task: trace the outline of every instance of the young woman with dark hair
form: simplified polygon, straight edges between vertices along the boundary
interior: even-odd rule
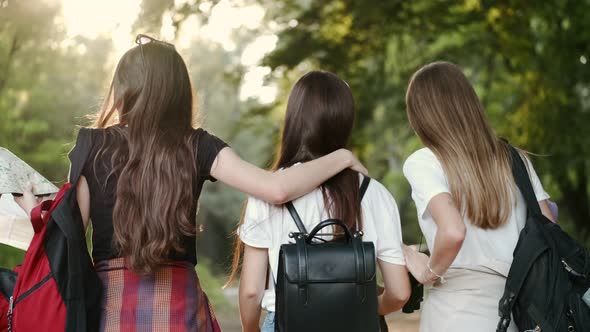
[[[403,171],[412,188],[412,196],[417,208],[419,223],[431,253],[430,257],[404,246],[404,251],[408,268],[418,281],[429,286],[421,317],[421,331],[494,331],[499,320],[498,305],[512,260],[512,254],[526,220],[526,205],[512,178],[510,151],[507,143],[495,135],[487,120],[482,106],[472,86],[458,67],[448,62],[436,62],[424,66],[413,75],[406,94],[407,114],[412,127],[425,146],[411,155],[404,164]],[[548,196],[526,155],[522,152],[522,158],[527,161],[532,184],[544,215],[554,220],[547,200]],[[515,326],[511,326],[511,331],[516,331]]]
[[[128,331],[132,330],[212,332],[220,330],[207,298],[201,289],[194,268],[196,261],[195,220],[199,196],[204,182],[219,180],[243,192],[274,204],[279,204],[296,198],[312,190],[331,177],[348,168],[366,173],[364,168],[348,150],[335,149],[323,157],[284,172],[276,173],[260,169],[240,159],[223,141],[200,128],[194,129],[193,93],[186,64],[172,45],[140,34],[135,41],[139,44],[125,53],[118,63],[109,91],[92,129],[82,128],[70,157],[74,164],[82,149],[90,149],[90,157],[83,167],[83,174],[77,186],[79,208],[85,225],[91,220],[93,227],[93,257],[104,287],[101,327],[103,331]],[[29,212],[32,202],[23,207]]]
[[[353,170],[345,170],[323,183],[314,191],[293,202],[307,229],[312,229],[321,221],[330,218],[341,219],[352,231],[362,229],[364,241],[374,241],[379,266],[384,280],[384,291],[378,300],[380,314],[386,314],[401,308],[410,295],[410,287],[401,246],[402,237],[398,210],[394,199],[384,186],[375,180],[371,182],[361,203],[359,196],[359,188],[362,177]],[[354,101],[349,86],[334,74],[315,70],[301,77],[293,88],[289,97],[279,153],[272,169],[277,175],[300,168],[303,164],[347,147],[354,123]],[[296,232],[297,228],[290,215],[283,207],[270,204],[251,196],[248,200],[237,234],[232,272],[230,282],[236,277],[243,248],[243,258],[239,290],[239,300],[243,331],[259,331],[261,308],[268,311],[262,331],[274,331],[275,295],[273,285],[277,276],[278,254],[281,245],[289,242],[289,232]],[[269,289],[265,291],[268,271]]]

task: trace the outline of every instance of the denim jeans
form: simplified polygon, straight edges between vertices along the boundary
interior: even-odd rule
[[[275,321],[274,323],[275,317],[275,313],[273,312],[267,312],[267,314],[262,327],[261,330],[261,332],[275,332]]]

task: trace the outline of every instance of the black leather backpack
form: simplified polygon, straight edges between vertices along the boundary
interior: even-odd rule
[[[512,314],[519,331],[568,332],[581,331],[590,331],[590,309],[581,299],[590,287],[590,255],[588,250],[577,243],[556,224],[544,217],[536,199],[525,164],[517,151],[512,148],[512,170],[515,181],[526,201],[528,217],[520,236],[513,255],[514,257],[506,283],[504,294],[499,303],[500,320],[497,331],[502,332],[506,331],[510,323]]]
[[[278,274],[276,288],[276,329],[282,332],[316,331],[327,332],[331,331],[346,332],[379,332],[379,321],[377,307],[376,267],[374,246],[372,242],[362,242],[362,232],[358,231],[353,234],[342,221],[333,219],[323,221],[308,233],[292,203],[287,203],[287,207],[300,232],[290,234],[296,243],[282,245],[279,253]],[[344,241],[311,242],[320,230],[328,226],[342,228],[345,235]],[[365,177],[360,189],[360,197],[362,198],[369,184],[370,178]]]

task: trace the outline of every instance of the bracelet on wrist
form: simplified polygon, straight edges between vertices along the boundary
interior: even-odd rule
[[[429,280],[436,282],[436,281],[440,281],[440,283],[444,283],[445,281],[443,275],[441,275],[433,271],[433,270],[430,266],[430,260],[429,260],[426,265],[427,269],[435,278]]]

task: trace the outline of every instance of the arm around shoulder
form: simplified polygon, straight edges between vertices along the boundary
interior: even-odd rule
[[[234,188],[273,204],[281,204],[299,197],[311,191],[336,174],[347,168],[367,173],[365,169],[349,150],[340,149],[315,160],[277,172],[272,172],[261,169],[243,160],[230,148],[226,147],[220,151],[214,162],[210,172],[213,177]]]

